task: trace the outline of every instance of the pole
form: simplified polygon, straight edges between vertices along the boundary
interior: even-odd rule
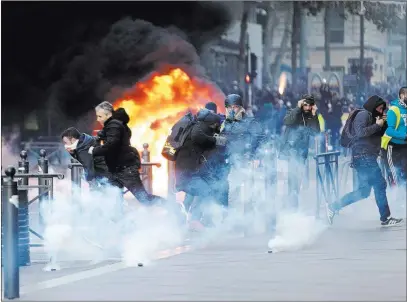
[[[148,193],[151,194],[152,194],[153,189],[152,188],[152,166],[147,166],[143,167],[143,172],[146,176],[145,181],[145,187]],[[143,162],[150,162],[150,156],[149,145],[148,143],[144,143],[143,146],[142,156]]]
[[[365,87],[364,68],[364,15],[360,15],[360,59],[359,66],[360,64],[359,71],[359,95],[361,96],[365,91]]]
[[[306,61],[307,49],[306,30],[307,32],[306,25],[307,25],[305,12],[301,10],[300,15],[301,19],[300,22],[301,26],[300,27],[300,68],[303,75],[305,75],[307,62]]]
[[[170,201],[176,201],[175,182],[175,162],[169,161],[168,161],[168,182],[167,199]]]
[[[248,71],[250,75],[250,81],[248,84],[248,102],[247,106],[250,107],[252,107],[252,80],[253,82],[251,71],[251,53],[249,41],[249,34],[247,34],[247,45],[246,43],[247,50],[247,54],[248,60],[247,65],[248,63]]]
[[[19,298],[19,274],[18,251],[18,205],[19,207],[17,182],[13,179],[16,172],[15,168],[10,167],[5,171],[6,177],[3,182],[2,189],[2,206],[4,210],[5,229],[4,232],[4,262],[3,266],[4,286],[4,297],[7,299],[12,299]]]
[[[19,203],[18,213],[19,235],[19,265],[24,266],[30,265],[30,249],[29,218],[29,208],[28,189],[18,189]],[[18,183],[19,186],[29,186],[29,177],[18,177],[19,174],[29,174],[29,163],[27,160],[27,151],[23,150],[20,153],[20,160],[18,163],[18,170],[17,177],[19,178]]]
[[[49,192],[47,188],[41,187],[38,190],[39,196],[39,224],[41,232],[43,232],[43,227],[44,229],[45,224],[43,216],[43,211],[44,201],[48,200],[49,198]],[[40,149],[40,157],[38,160],[39,174],[48,174],[48,161],[46,158],[46,152],[44,149]],[[41,186],[45,186],[48,184],[48,180],[45,178],[39,178],[38,183]]]
[[[76,195],[76,193],[78,189],[80,193],[81,183],[81,173],[82,167],[75,159],[71,158],[71,182],[72,186],[71,188],[73,196],[75,193]]]

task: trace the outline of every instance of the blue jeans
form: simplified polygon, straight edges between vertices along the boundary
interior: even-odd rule
[[[343,196],[340,201],[333,204],[333,208],[336,210],[340,210],[342,208],[358,201],[369,197],[369,196],[373,187],[377,206],[379,210],[381,221],[385,221],[391,216],[386,193],[386,187],[387,185],[377,161],[377,157],[370,155],[361,155],[357,156],[354,156],[352,165],[356,172],[358,183],[358,189]]]

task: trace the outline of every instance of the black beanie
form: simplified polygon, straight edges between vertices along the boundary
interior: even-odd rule
[[[217,113],[217,105],[213,102],[208,102],[205,106],[206,109],[211,110],[215,113]]]

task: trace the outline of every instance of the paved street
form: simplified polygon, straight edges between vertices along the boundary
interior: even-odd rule
[[[406,226],[390,229],[380,228],[374,220],[358,220],[350,213],[339,216],[336,224],[331,228],[325,230],[312,246],[293,252],[267,253],[267,243],[270,238],[265,235],[256,235],[246,238],[217,239],[207,245],[181,254],[156,261],[147,266],[126,268],[123,264],[116,262],[104,263],[89,267],[86,263],[78,263],[77,267],[49,273],[41,272],[41,266],[22,269],[22,293],[21,300],[117,300],[252,300],[372,300],[401,301],[406,299]]]

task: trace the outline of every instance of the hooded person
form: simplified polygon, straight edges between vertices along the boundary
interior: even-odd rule
[[[188,198],[184,205],[187,210],[192,212],[191,220],[200,220],[202,215],[199,209],[200,205],[207,199],[212,197],[213,193],[210,180],[206,176],[206,169],[207,159],[206,155],[218,145],[224,145],[223,139],[215,135],[219,130],[221,120],[219,116],[207,109],[202,109],[197,114],[196,119],[196,123],[189,134],[186,138],[183,146],[179,149],[175,165],[176,175],[176,184],[177,190],[182,191],[191,196],[200,197],[198,202]],[[192,203],[195,205],[194,209],[191,209]]]
[[[384,114],[386,107],[386,103],[384,99],[376,95],[369,98],[363,105],[363,109],[357,112],[350,127],[350,132],[354,137],[350,146],[352,153],[352,167],[356,170],[356,174],[358,186],[356,190],[345,195],[339,200],[327,205],[327,216],[328,220],[332,225],[334,217],[338,211],[345,207],[358,201],[369,197],[370,193],[373,188],[377,206],[379,210],[381,226],[393,226],[401,223],[402,219],[392,218],[387,198],[386,189],[386,182],[383,176],[377,160],[380,152],[381,137],[386,129]]]
[[[399,98],[390,102],[390,107],[387,113],[387,122],[388,126],[386,130],[385,134],[382,138],[382,147],[384,155],[384,162],[386,166],[391,184],[398,185],[404,185],[404,189],[407,178],[407,87],[402,87],[399,91]]]
[[[75,127],[70,127],[64,131],[61,135],[62,141],[63,139],[65,149],[67,150],[72,157],[82,164],[84,171],[86,180],[89,182],[96,180],[100,180],[104,178],[109,176],[108,169],[103,156],[96,156],[94,157],[88,153],[89,148],[98,145],[97,140],[93,137],[85,133],[80,133]]]

